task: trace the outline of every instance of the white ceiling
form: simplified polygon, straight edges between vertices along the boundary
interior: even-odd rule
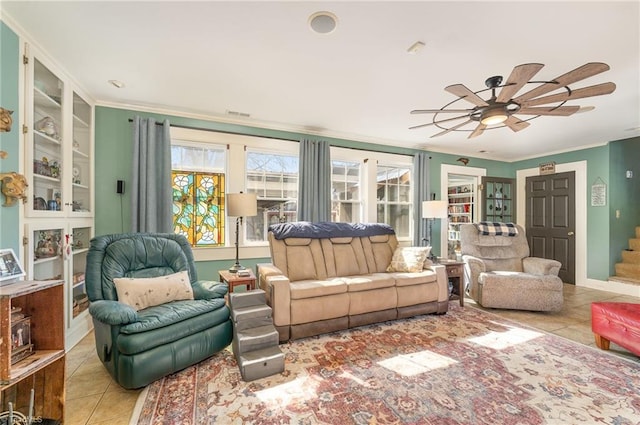
[[[213,119],[391,145],[510,161],[591,146],[640,135],[640,2],[519,1],[325,2],[167,2],[163,1],[111,2],[1,1],[2,20],[37,42],[98,104],[159,109]],[[488,130],[476,139],[466,139],[470,132],[455,131],[434,139],[429,137],[441,130],[432,126],[411,131],[409,127],[429,122],[431,115],[410,115],[410,110],[440,108],[457,98],[443,88],[461,82],[473,91],[486,90],[485,79],[496,74],[507,78],[515,65],[533,62],[545,64],[534,80],[551,80],[588,62],[606,62],[611,70],[569,86],[574,89],[610,81],[618,85],[614,94],[570,101],[566,105],[594,106],[595,110],[566,117],[540,117],[530,121],[530,126],[516,134],[506,127]],[[335,32],[321,36],[309,30],[308,17],[316,11],[331,11],[339,18]],[[415,55],[406,51],[416,40],[427,45]],[[127,84],[120,90],[106,83],[113,78]],[[230,116],[227,111],[249,113],[249,118]],[[463,100],[452,107],[470,107]]]

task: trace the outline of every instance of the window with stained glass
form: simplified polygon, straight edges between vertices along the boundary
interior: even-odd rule
[[[173,214],[174,232],[185,236],[193,246],[224,246],[225,210],[224,174],[218,173],[212,173],[181,171],[172,171],[173,187]]]
[[[205,146],[201,144],[172,140],[172,166],[173,218],[174,232],[185,236],[192,246],[207,247],[225,246],[225,160],[226,146],[212,145]]]

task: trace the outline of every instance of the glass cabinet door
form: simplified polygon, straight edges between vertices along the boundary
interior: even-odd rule
[[[91,113],[91,106],[81,98],[76,92],[73,93],[72,160],[71,178],[72,180],[72,198],[71,209],[74,213],[79,212],[90,212],[91,204],[90,177],[91,179],[91,134],[90,134],[92,114]]]
[[[515,222],[515,180],[507,178],[482,177],[483,199],[482,220],[494,222]]]
[[[70,320],[74,319],[88,308],[89,302],[87,296],[85,282],[85,274],[87,254],[89,249],[90,240],[92,236],[92,231],[91,227],[72,227],[69,241],[71,248],[71,258],[72,264],[70,265],[71,275],[69,279],[71,287],[70,294],[71,298],[69,301],[72,307],[70,313]]]
[[[33,74],[33,133],[31,155],[33,166],[33,177],[30,189],[33,195],[31,206],[31,211],[46,211],[51,212],[64,210],[63,199],[64,199],[62,178],[63,172],[63,137],[64,83],[39,61],[34,59]]]
[[[33,280],[55,280],[64,279],[65,269],[65,264],[63,251],[64,247],[65,235],[64,228],[60,227],[51,227],[29,226],[27,233],[29,242],[27,246],[28,252],[27,258],[32,259],[29,263],[28,279]]]

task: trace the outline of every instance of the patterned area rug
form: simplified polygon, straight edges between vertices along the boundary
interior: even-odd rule
[[[249,382],[242,381],[233,355],[229,349],[197,365],[153,383],[142,393],[131,424],[305,424],[433,424],[442,425],[465,424],[610,424],[623,425],[640,423],[640,361],[629,360],[512,322],[495,315],[470,307],[463,309],[452,303],[448,314],[439,316],[430,315],[384,323],[295,341],[280,345],[286,356],[284,373]]]

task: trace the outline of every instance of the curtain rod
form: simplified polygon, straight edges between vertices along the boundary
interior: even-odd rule
[[[270,136],[265,136],[225,130],[218,130],[200,127],[182,125],[178,124],[171,124],[170,122],[170,127],[213,132],[225,134],[260,137],[264,138],[276,140],[296,142],[301,142],[297,139],[289,139],[280,137]],[[369,149],[353,147],[349,147],[335,146],[345,149],[351,149],[361,151],[366,151],[384,153],[391,153],[386,151],[375,149]],[[396,155],[415,156],[410,154],[400,154],[395,153]],[[156,122],[156,125],[163,125],[163,122]],[[127,119],[130,123],[134,121],[132,118]]]

